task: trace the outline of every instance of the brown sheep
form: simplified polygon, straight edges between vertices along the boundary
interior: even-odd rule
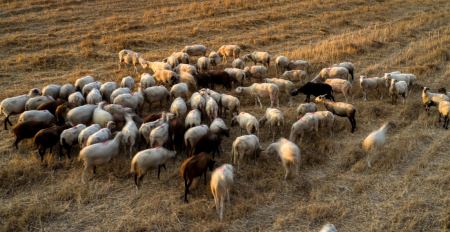
[[[34,136],[34,142],[37,148],[42,162],[47,149],[50,148],[50,152],[52,152],[52,148],[56,145],[57,145],[60,139],[60,136],[63,130],[67,129],[71,126],[67,124],[66,124],[62,126],[53,126],[48,128],[42,129]],[[61,146],[60,148],[60,155],[59,153],[60,157],[62,153]]]
[[[44,129],[49,127],[53,124],[45,122],[28,121],[24,121],[17,124],[13,127],[13,133],[15,134],[16,138],[15,143],[14,141],[14,145],[18,150],[18,144],[21,140],[29,138],[33,138],[41,129]]]

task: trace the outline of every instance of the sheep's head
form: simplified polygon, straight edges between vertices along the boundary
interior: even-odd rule
[[[362,82],[366,77],[367,76],[361,75],[360,76],[360,82]]]
[[[28,96],[29,95],[31,97],[35,97],[41,95],[41,91],[37,88],[32,88],[29,92]]]
[[[234,116],[231,121],[231,127],[232,127],[236,125],[237,125],[237,116]]]
[[[325,102],[326,96],[327,95],[321,95],[317,97],[316,96],[315,101],[316,103],[320,103]]]
[[[423,87],[423,93],[425,93],[431,89],[427,87]]]
[[[243,88],[241,87],[237,87],[235,90],[236,93],[238,94],[242,94],[243,92]]]
[[[264,126],[267,120],[267,118],[265,117],[263,117],[259,119],[259,122],[260,126]]]

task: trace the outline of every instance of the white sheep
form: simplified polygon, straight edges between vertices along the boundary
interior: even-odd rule
[[[130,93],[121,94],[116,97],[115,98],[113,102],[115,104],[122,105],[122,106],[130,108],[139,113],[141,112],[142,106],[144,102],[144,97],[142,93],[140,92],[133,92],[135,93],[129,94]]]
[[[166,58],[162,61],[170,65],[172,69],[174,68],[180,63],[177,57],[173,56],[170,56]]]
[[[118,96],[122,94],[131,94],[131,90],[130,89],[125,87],[126,88],[118,88],[113,91],[110,96],[110,99],[109,99],[111,103],[115,101],[113,100]]]
[[[148,62],[148,61],[143,65],[144,69],[148,68],[154,73],[160,70],[172,70],[172,69],[171,65],[163,62]]]
[[[222,221],[223,217],[224,203],[226,197],[230,204],[230,191],[233,184],[234,183],[233,178],[234,174],[233,173],[233,166],[229,164],[224,164],[217,168],[212,172],[210,186],[212,194],[214,198],[216,210],[219,216],[220,221]]]
[[[202,112],[205,112],[206,114],[205,110],[206,104],[206,100],[200,93],[196,92],[192,94],[190,100],[188,101],[191,107],[191,109],[198,109]]]
[[[73,126],[79,124],[88,124],[91,122],[94,110],[97,108],[97,105],[86,104],[88,105],[84,105],[76,107],[72,109],[68,112],[66,117],[67,117],[68,122]]]
[[[219,107],[217,103],[213,98],[208,95],[206,95],[206,101],[205,110],[209,120],[210,120],[211,123],[215,118],[219,117],[218,116],[219,110]]]
[[[390,95],[392,100],[392,104],[396,104],[398,96],[402,96],[403,99],[402,100],[403,104],[405,104],[407,96],[408,96],[408,86],[407,82],[403,81],[398,81],[395,79],[391,79],[391,83],[389,89],[389,95]]]
[[[389,122],[382,124],[382,127],[370,133],[362,142],[362,147],[365,152],[372,152],[375,150],[379,149],[385,144],[386,140],[386,135],[388,131],[389,130],[396,127],[394,123],[390,122]],[[371,167],[371,161],[369,155],[367,157],[367,162],[369,167]]]
[[[297,145],[290,141],[284,138],[280,138],[277,142],[271,144],[267,147],[265,152],[268,154],[276,153],[279,157],[285,170],[285,174],[284,179],[286,179],[290,177],[292,173],[297,174],[300,162],[300,149]]]
[[[78,136],[78,143],[81,149],[82,148],[86,146],[86,143],[89,137],[90,136],[101,129],[101,126],[98,124],[93,124],[89,126],[82,129]]]
[[[183,63],[184,64],[189,64],[189,55],[187,53],[183,52],[175,52],[171,54],[171,56],[176,57],[178,61],[179,64]]]
[[[264,81],[266,83],[270,83],[274,84],[278,86],[280,92],[283,92],[288,96],[289,100],[288,105],[291,106],[292,104],[292,99],[291,92],[295,87],[294,83],[288,80],[276,78],[265,78]]]
[[[161,86],[154,86],[147,88],[144,90],[143,91],[143,95],[146,103],[147,102],[150,106],[154,103],[160,103],[161,106],[163,106],[169,101],[170,95],[169,91],[165,87],[160,85]]]
[[[96,89],[100,89],[101,85],[101,82],[97,81],[96,81],[89,83],[83,86],[82,91],[81,91],[83,95],[84,96],[86,97],[91,90]]]
[[[332,136],[333,134],[333,128],[335,120],[335,118],[334,114],[329,111],[318,111],[313,113],[318,120],[319,128],[321,128],[326,130],[329,132],[329,136]]]
[[[341,79],[337,79],[333,78],[331,79],[326,79],[324,83],[325,83],[331,86],[334,93],[342,93],[344,96],[346,102],[348,102],[348,97],[351,97],[353,101],[352,89],[352,85],[349,81]]]
[[[170,96],[173,98],[181,97],[185,99],[187,99],[187,98],[189,94],[189,89],[187,84],[185,83],[178,83],[174,85],[173,85],[170,90]]]
[[[123,135],[122,141],[125,146],[125,148],[128,148],[129,152],[129,156],[131,159],[132,155],[133,148],[137,140],[139,133],[139,131],[137,127],[130,114],[126,114],[125,117],[126,122],[124,126],[121,131]]]
[[[328,68],[323,68],[318,75],[314,78],[313,82],[322,82],[329,78],[333,78],[340,79],[348,80],[351,84],[352,83],[352,79],[348,69],[343,67],[330,67]]]
[[[140,64],[140,54],[131,50],[126,49],[122,49],[124,50],[119,51],[118,55],[119,57],[119,61],[118,65],[119,67],[119,71],[121,68],[121,64],[131,65],[132,64],[134,68],[135,73],[137,73],[137,68],[136,66],[139,62]]]
[[[241,84],[239,85],[243,85],[246,78],[246,76],[244,70],[237,68],[227,68],[223,70],[226,72],[233,78]]]
[[[260,63],[266,67],[268,68],[270,65],[270,61],[271,57],[269,53],[267,52],[262,52],[256,51],[246,55],[243,57],[244,61],[253,61],[253,62],[255,65],[259,63]]]
[[[450,102],[445,100],[441,101],[440,101],[438,105],[439,117],[439,123],[441,119],[442,116],[443,118],[443,128],[448,129],[450,113]]]
[[[163,124],[165,120],[161,118],[154,121],[144,123],[140,126],[139,131],[140,135],[144,138],[148,146],[150,143],[150,132],[155,128]]]
[[[0,112],[5,116],[4,123],[4,129],[7,130],[7,123],[9,123],[12,127],[12,124],[9,119],[10,116],[13,115],[19,114],[25,111],[25,107],[26,103],[30,98],[38,96],[41,94],[39,89],[33,89],[30,90],[28,94],[21,95],[13,97],[3,99],[0,104]]]
[[[99,130],[93,134],[89,136],[86,142],[86,146],[92,145],[92,144],[104,142],[110,139],[111,139],[112,135],[111,129],[115,128],[115,124],[113,121],[109,121],[111,122],[108,122],[107,128],[103,128]]]
[[[380,96],[380,100],[384,99],[383,98],[383,88],[385,81],[386,80],[382,77],[376,77],[368,78],[365,76],[360,75],[360,86],[362,90],[363,94],[363,98],[366,102],[367,100],[367,94],[369,90],[376,90]]]
[[[175,71],[167,70],[158,70],[153,74],[154,80],[155,78],[156,83],[163,85],[172,85],[177,83],[179,79],[177,73],[173,72]]]
[[[79,92],[78,91],[69,95],[68,100],[69,104],[73,105],[74,106],[80,106],[85,104],[85,99],[83,95]]]
[[[195,79],[194,76],[187,72],[181,72],[179,75],[180,82],[183,83],[187,84],[190,91],[193,92],[197,89],[197,84]]]
[[[223,96],[219,93],[213,90],[206,88],[202,88],[199,92],[202,96],[206,96],[207,95],[211,97],[218,103],[221,101],[221,96]]]
[[[100,88],[100,93],[101,93],[104,100],[110,102],[111,98],[111,94],[114,93],[112,92],[118,88],[118,86],[116,82],[106,82],[102,84]]]
[[[120,87],[124,88],[125,87],[129,88],[131,90],[134,88],[135,82],[134,78],[130,76],[125,76],[127,77],[122,78],[121,82]]]
[[[248,134],[254,134],[258,135],[259,133],[259,122],[256,118],[256,117],[248,113],[244,112],[240,112],[240,113],[232,118],[231,125],[232,127],[237,124],[239,125],[241,134],[242,136],[242,130],[244,129],[246,130]]]
[[[217,52],[213,51],[211,51],[208,57],[210,61],[210,64],[213,66],[217,66],[221,61],[222,60],[220,56]]]
[[[67,129],[62,132],[60,136],[60,145],[66,149],[67,151],[68,156],[70,159],[70,152],[71,148],[77,144],[78,144],[78,139],[80,132],[86,128],[87,127],[83,124],[79,124],[75,126]]]
[[[143,73],[142,75],[141,73],[140,83],[140,87],[141,89],[145,89],[149,87],[157,85],[156,84],[156,82],[153,76],[148,73]]]
[[[275,60],[276,68],[276,74],[283,73],[288,68],[289,60],[286,56],[277,56]]]
[[[75,81],[75,86],[76,90],[81,91],[85,85],[95,81],[95,79],[91,76],[87,75],[89,76],[86,76],[79,78]]]
[[[123,134],[119,131],[113,139],[102,143],[98,143],[88,146],[84,147],[80,152],[78,159],[84,161],[84,169],[82,175],[82,182],[85,183],[85,177],[87,173],[88,169],[92,168],[95,175],[95,170],[97,166],[103,165],[107,163],[114,157],[118,155],[120,151],[119,150]]]
[[[42,90],[42,95],[45,96],[50,96],[54,98],[55,99],[59,98],[59,94],[61,87],[61,85],[53,84],[52,84],[45,86]]]
[[[25,111],[22,113],[20,115],[18,119],[17,123],[27,122],[29,121],[42,122],[46,124],[50,124],[50,123],[55,121],[55,116],[47,110],[28,110],[30,111]]]
[[[337,232],[337,231],[336,227],[332,224],[328,224],[330,223],[326,224],[321,228],[322,229],[318,232]]]
[[[109,121],[114,121],[114,118],[112,114],[102,108],[105,106],[106,102],[101,102],[96,106],[98,107],[94,110],[92,120],[93,123],[98,124],[102,127],[106,127]]]
[[[308,71],[308,69],[310,65],[308,61],[302,60],[290,60],[288,65],[287,70],[301,70]]]
[[[245,63],[242,59],[238,58],[237,58],[233,60],[232,64],[232,68],[244,69],[245,65]]]
[[[209,129],[207,125],[201,125],[193,127],[192,127],[187,130],[184,135],[184,141],[186,148],[186,154],[189,155],[193,155],[194,151],[195,151],[195,147],[199,140],[208,133]]]
[[[311,102],[312,103],[303,103],[299,104],[299,105],[296,110],[297,116],[301,116],[309,112],[315,112],[317,111],[317,107],[315,103]]]
[[[281,133],[284,126],[284,115],[282,111],[278,109],[274,108],[267,108],[265,113],[264,115],[259,121],[261,127],[265,127],[264,126],[267,121],[269,126],[268,131],[272,133],[272,143],[275,139],[276,132],[277,133],[281,134]]]
[[[191,74],[192,75],[196,75],[197,73],[197,69],[194,65],[186,64],[181,63],[176,67],[172,70],[179,74],[183,72],[186,72]]]
[[[197,44],[195,45],[185,46],[182,50],[181,52],[187,53],[190,56],[205,56],[206,54],[206,52],[207,48],[203,45]]]
[[[74,93],[76,90],[74,85],[67,83],[69,84],[65,84],[61,86],[59,93],[59,97],[62,99],[67,100],[70,94]]]
[[[208,57],[203,56],[199,58],[198,57],[197,64],[198,72],[205,72],[209,70],[210,65],[210,61]]]
[[[186,116],[187,110],[187,106],[183,98],[181,97],[177,97],[172,103],[170,107],[170,112],[176,115],[176,117],[180,118],[184,118]]]
[[[307,72],[302,70],[291,70],[289,71],[285,71],[281,76],[281,78],[285,79],[295,82],[305,83],[306,79],[308,76]]]
[[[386,81],[386,86],[388,86],[392,79],[394,79],[398,81],[404,81],[406,82],[408,86],[412,86],[414,83],[416,79],[416,77],[414,74],[406,73],[394,73],[390,72],[392,73],[386,73],[384,74],[384,78]]]
[[[196,109],[192,109],[187,115],[185,119],[185,128],[190,128],[195,126],[199,126],[201,123],[201,114],[200,110]]]
[[[155,148],[153,147],[161,146],[165,145],[169,140],[170,139],[169,134],[169,127],[168,123],[163,123],[152,130],[151,131],[149,137],[149,141],[150,147]]]
[[[449,101],[450,99],[450,97],[444,94],[440,93],[432,93],[428,87],[423,87],[422,94],[422,103],[424,104],[426,111],[429,111],[430,107],[433,106],[438,106],[440,101],[444,100]]]
[[[240,136],[235,139],[232,144],[231,159],[233,164],[238,166],[237,167],[238,171],[239,169],[241,160],[245,157],[249,158],[253,158],[254,162],[256,162],[256,160],[262,150],[262,148],[260,144],[259,139],[256,135],[250,134],[252,135],[246,135]]]
[[[227,64],[227,57],[233,57],[231,58],[236,59],[240,56],[241,48],[237,45],[224,45],[220,47],[217,52],[222,58],[223,56],[223,63]]]
[[[159,180],[161,167],[166,168],[165,164],[167,163],[169,159],[174,159],[177,151],[171,151],[165,148],[161,147],[156,147],[158,148],[153,148],[144,150],[137,153],[133,158],[131,162],[131,168],[130,172],[134,178],[135,184],[137,188],[139,188],[145,175],[149,170],[154,168],[158,168],[158,178]]]
[[[227,124],[223,121],[224,120],[220,118],[216,118],[211,122],[210,127],[211,134],[212,133],[217,134],[217,135],[221,133],[225,132],[225,134],[229,134],[229,128],[225,125]]]
[[[257,65],[253,65],[255,66],[247,67],[246,67],[243,69],[247,78],[253,78],[261,80],[266,77],[268,76],[268,70],[265,66]]]
[[[25,110],[36,110],[40,105],[55,101],[55,100],[53,97],[49,96],[37,96],[28,99],[25,104]]]
[[[226,111],[228,110],[230,113],[230,117],[234,116],[234,115],[239,113],[240,109],[240,102],[238,98],[231,95],[225,94],[221,94],[220,103],[221,103],[220,106],[222,107],[221,112],[222,113],[222,117],[226,118]]]
[[[97,104],[102,101],[102,96],[99,90],[98,89],[94,89],[90,91],[86,98],[86,103],[89,104]]]
[[[255,104],[256,106],[259,102],[260,108],[262,108],[262,104],[260,100],[260,97],[269,97],[270,99],[270,107],[274,107],[275,103],[278,108],[279,106],[279,89],[277,85],[270,83],[255,83],[248,87],[237,87],[234,91],[238,94],[246,94],[254,97],[255,99]]]
[[[313,113],[306,113],[305,115],[298,120],[291,126],[291,130],[289,140],[296,143],[301,144],[303,137],[305,134],[305,132],[313,132],[317,133],[318,132],[319,124],[319,118]]]

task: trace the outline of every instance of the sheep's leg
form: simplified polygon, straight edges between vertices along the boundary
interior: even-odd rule
[[[160,179],[160,175],[161,165],[159,165],[158,168],[158,176],[157,174],[158,180]]]
[[[185,176],[184,180],[185,178],[185,189],[184,200],[187,204],[188,202],[187,195],[188,195],[190,184],[191,186],[192,181],[188,182],[188,180]]]
[[[15,148],[18,149],[18,144],[22,139],[18,137],[16,137],[16,139],[14,143]]]
[[[7,130],[7,122],[11,127],[12,125],[12,124],[9,119],[10,115],[11,114],[7,115],[5,119],[4,120],[4,129]]]
[[[86,183],[85,178],[86,180],[86,175],[89,167],[88,166],[86,163],[85,166],[83,170],[81,180],[84,185]]]
[[[138,177],[137,173],[134,173],[134,180],[137,190],[139,189]]]
[[[257,100],[261,109],[262,107],[263,109],[262,104],[259,97],[257,97]]]
[[[228,187],[226,190],[228,204],[230,204],[230,190]]]
[[[222,195],[220,198],[220,210],[219,217],[221,221],[223,218],[223,214],[224,202],[224,198]]]
[[[43,148],[41,146],[38,150],[39,156],[40,154],[41,164],[43,162],[46,149],[47,148]]]
[[[95,176],[96,172],[96,166],[94,164],[93,169],[93,173]]]

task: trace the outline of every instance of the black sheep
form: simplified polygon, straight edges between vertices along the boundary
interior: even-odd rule
[[[316,96],[325,95],[326,95],[326,98],[335,101],[335,100],[332,94],[333,93],[332,88],[330,85],[323,83],[319,83],[307,82],[306,84],[297,89],[293,89],[290,94],[292,95],[290,96],[295,96],[301,93],[305,94],[306,96],[305,102],[310,102],[310,95]]]

